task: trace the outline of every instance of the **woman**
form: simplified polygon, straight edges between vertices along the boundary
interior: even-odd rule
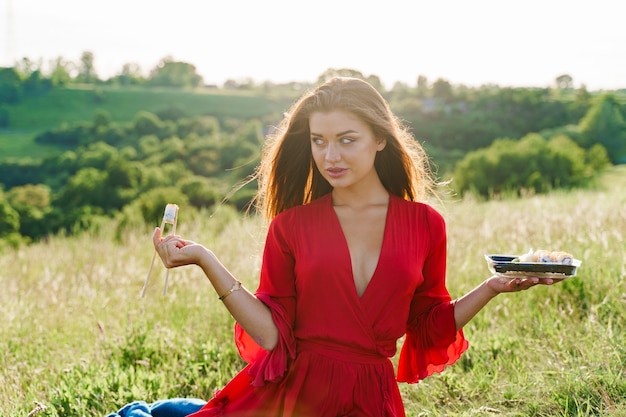
[[[291,109],[273,137],[269,139],[257,175],[260,186],[257,201],[270,222],[264,250],[259,287],[254,294],[244,289],[208,248],[177,236],[162,237],[158,227],[153,236],[154,244],[166,268],[192,264],[199,265],[236,321],[236,344],[248,365],[193,416],[333,417],[346,416],[396,417],[405,415],[397,381],[415,383],[455,362],[468,347],[461,328],[497,294],[527,289],[539,283],[538,279],[504,279],[493,276],[458,300],[452,300],[445,285],[446,261],[446,231],[443,216],[421,200],[431,192],[432,183],[422,148],[395,117],[384,99],[369,83],[353,78],[334,78],[303,96]],[[406,334],[395,373],[390,358],[395,355],[397,340]]]

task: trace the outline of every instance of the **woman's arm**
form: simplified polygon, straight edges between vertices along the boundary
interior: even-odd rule
[[[457,329],[461,329],[490,301],[496,296],[503,292],[515,292],[525,290],[540,283],[546,285],[550,285],[555,281],[551,279],[540,280],[537,278],[518,278],[512,279],[499,277],[494,275],[486,280],[476,288],[456,300],[454,314]]]
[[[212,251],[197,243],[183,239],[178,236],[167,236],[163,239],[161,228],[156,228],[153,235],[153,243],[166,268],[171,268],[194,264],[200,266],[203,271],[215,289],[218,295],[223,295],[234,289],[231,293],[224,297],[222,301],[233,317],[246,332],[265,350],[272,350],[278,342],[278,330],[273,320],[270,309],[253,294],[244,288],[237,290],[237,280],[218,259]]]

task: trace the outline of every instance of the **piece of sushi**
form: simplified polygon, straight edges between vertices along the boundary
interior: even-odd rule
[[[532,248],[525,254],[521,255],[518,257],[512,260],[512,262],[525,263],[532,263],[537,262],[537,259],[535,253]]]
[[[553,251],[551,254],[552,262],[565,265],[572,265],[574,260],[573,256],[569,253],[562,251]]]
[[[537,250],[535,253],[536,262],[541,263],[552,263],[553,261],[552,254],[551,256],[551,251],[545,250]]]
[[[574,260],[573,256],[569,253],[562,251],[552,251],[540,249],[533,251],[532,249],[527,253],[522,255],[512,260],[512,262],[523,263],[554,263],[566,265],[572,265]]]

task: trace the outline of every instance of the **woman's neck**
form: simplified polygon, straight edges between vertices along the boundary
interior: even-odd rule
[[[368,187],[361,187],[357,189],[353,188],[335,188],[332,192],[332,198],[333,206],[349,206],[353,208],[368,207],[372,206],[387,205],[389,197],[389,193],[382,185],[379,181],[378,183]]]

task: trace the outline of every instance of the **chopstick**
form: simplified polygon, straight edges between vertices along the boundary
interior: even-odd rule
[[[162,222],[160,227],[162,232],[164,232],[166,224],[171,224],[172,228],[170,234],[176,234],[176,230],[178,215],[178,210],[179,208],[177,204],[168,203],[165,208]],[[155,248],[144,284],[141,295],[142,298],[144,298],[146,293],[153,267],[156,258],[157,252]],[[167,295],[167,291],[169,272],[169,267],[166,271],[163,293],[164,296]]]

